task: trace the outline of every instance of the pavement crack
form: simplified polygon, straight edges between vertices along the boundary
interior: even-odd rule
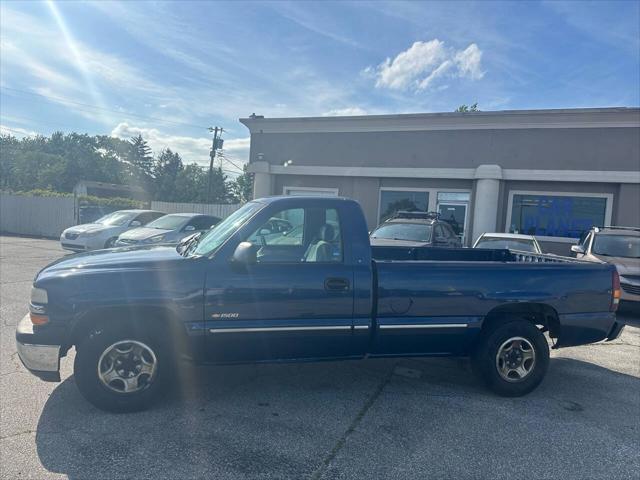
[[[37,430],[27,429],[29,430],[16,432],[15,433],[4,436],[0,436],[0,440],[3,440],[23,435],[29,434],[33,434],[37,432]]]
[[[318,480],[325,472],[327,468],[344,446],[349,437],[355,430],[370,409],[379,397],[384,389],[388,384],[393,376],[397,363],[394,363],[391,367],[389,372],[381,381],[354,418],[347,429],[339,439],[329,453],[323,460],[318,468],[314,471],[310,477],[311,480]]]

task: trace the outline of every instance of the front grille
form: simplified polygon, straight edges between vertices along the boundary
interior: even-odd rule
[[[119,243],[121,244],[132,245],[137,243],[137,240],[129,239],[119,239],[118,242]]]
[[[79,234],[80,233],[76,233],[68,232],[66,233],[65,234],[65,238],[70,240],[74,240],[78,238]]]
[[[626,292],[630,294],[636,295],[640,295],[640,285],[633,285],[626,283],[621,283],[621,288]]]

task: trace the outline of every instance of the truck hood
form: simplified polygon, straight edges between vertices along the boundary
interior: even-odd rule
[[[101,250],[67,256],[52,263],[38,273],[36,280],[47,277],[96,272],[97,271],[117,271],[147,269],[152,269],[166,266],[168,262],[179,262],[187,260],[179,254],[174,246],[150,246],[146,247],[120,248],[105,250]]]
[[[142,240],[172,232],[172,230],[152,228],[146,227],[140,227],[128,231],[120,235],[119,239],[134,240],[138,241]]]

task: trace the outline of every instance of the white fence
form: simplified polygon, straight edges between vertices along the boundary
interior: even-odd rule
[[[203,204],[179,203],[156,201],[151,201],[151,209],[167,213],[200,213],[215,216],[220,218],[224,218],[240,208],[241,204]]]
[[[0,232],[11,234],[40,236],[54,238],[59,237],[63,230],[76,224],[74,210],[74,199],[70,197],[42,197],[23,195],[16,195],[0,192]],[[192,212],[208,214],[219,217],[224,218],[239,208],[240,204],[199,204],[177,203],[153,201],[151,205],[152,209],[168,213]]]
[[[41,197],[0,193],[0,232],[27,235],[50,237],[58,237],[64,229],[75,224],[74,211],[74,199],[70,197]]]

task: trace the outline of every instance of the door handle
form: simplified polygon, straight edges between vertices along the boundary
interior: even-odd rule
[[[324,285],[326,290],[339,291],[344,291],[349,290],[350,286],[349,280],[345,278],[340,278],[330,277],[325,280]]]

